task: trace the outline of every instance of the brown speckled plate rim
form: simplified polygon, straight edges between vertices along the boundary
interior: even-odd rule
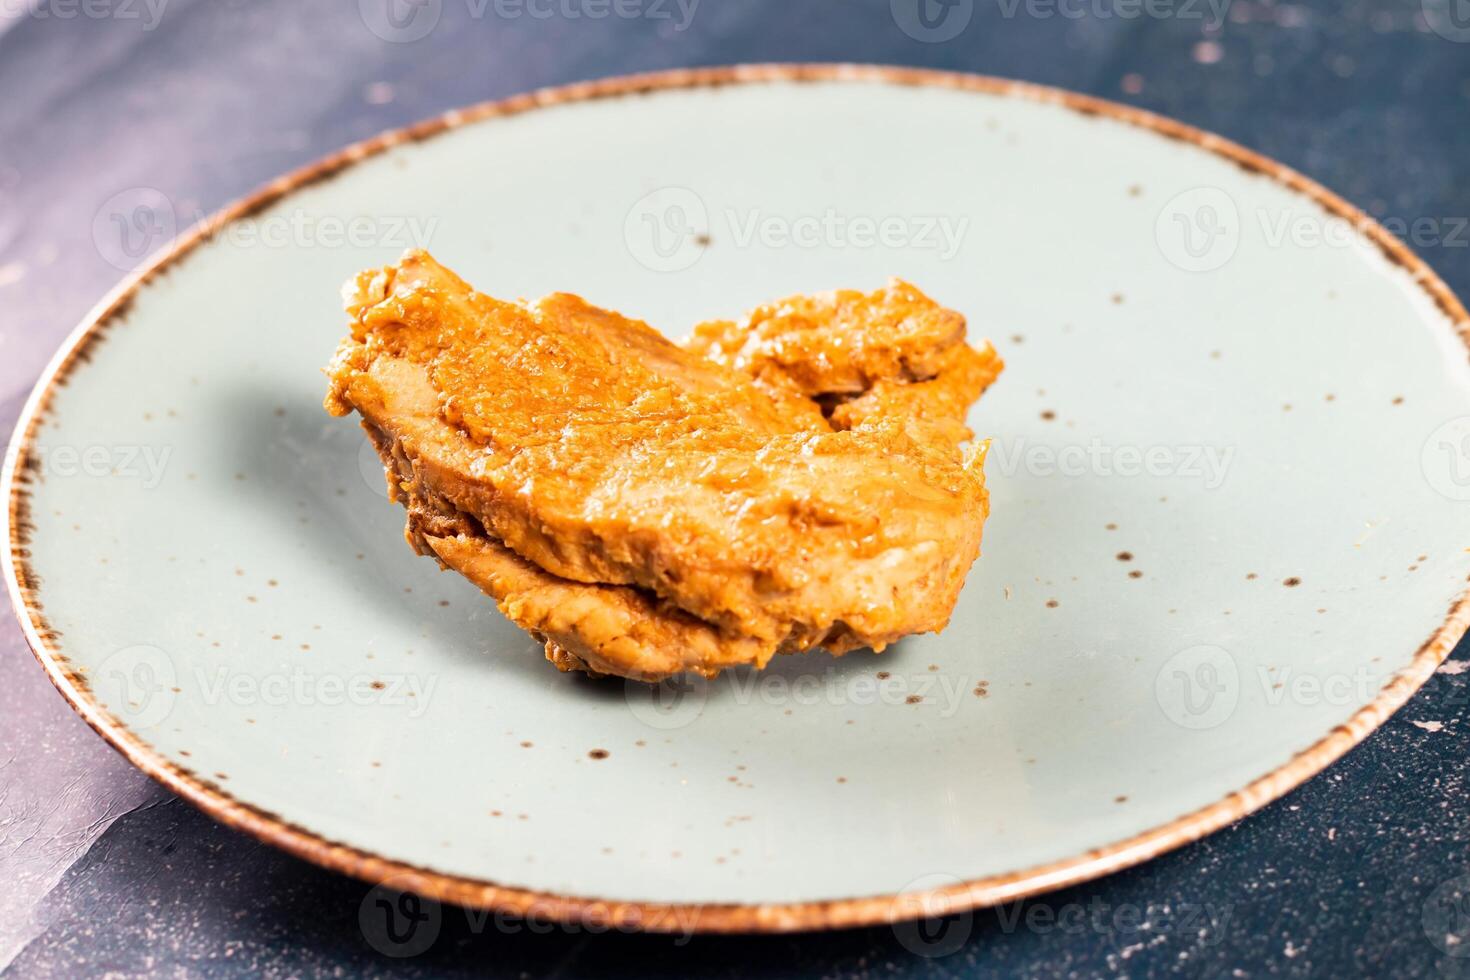
[[[1470,349],[1470,313],[1423,261],[1358,208],[1293,170],[1213,134],[1132,107],[1048,87],[983,76],[896,67],[831,64],[779,64],[689,69],[622,77],[543,90],[455,111],[357,144],[277,180],[185,233],[146,267],[109,294],[72,333],[40,379],[21,414],[0,484],[8,501],[6,582],[27,640],[55,686],[91,726],[136,766],[222,823],[326,868],[447,902],[572,923],[663,932],[760,933],[855,927],[992,905],[1083,882],[1134,865],[1205,836],[1259,809],[1323,770],[1376,729],[1429,679],[1470,625],[1470,590],[1460,596],[1405,668],[1393,676],[1371,703],[1279,768],[1213,804],[1128,839],[1054,863],[920,893],[871,896],[791,904],[664,904],[545,894],[407,865],[328,840],[232,797],[216,784],[167,760],[94,700],[84,679],[70,665],[44,615],[39,582],[29,565],[31,445],[53,393],[125,312],[144,285],[169,270],[218,229],[388,148],[430,137],[465,124],[557,105],[679,89],[771,82],[854,81],[930,87],[1028,99],[1118,121],[1200,147],[1304,195],[1333,215],[1347,219],[1393,263],[1409,272]]]

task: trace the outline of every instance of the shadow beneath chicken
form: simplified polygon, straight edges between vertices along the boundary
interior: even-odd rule
[[[247,478],[233,483],[229,491],[235,507],[252,506],[271,513],[274,520],[295,526],[299,535],[361,599],[361,608],[393,616],[444,655],[467,663],[539,674],[550,670],[539,644],[499,613],[492,601],[460,576],[442,571],[434,562],[415,556],[403,539],[404,510],[389,501],[383,467],[362,428],[335,421],[322,412],[319,400],[304,394],[254,386],[221,391],[211,405],[219,416],[214,425],[233,436],[216,444],[220,455],[204,467],[215,473],[239,473]],[[353,609],[325,607],[323,617],[352,615]],[[337,623],[339,633],[357,624]],[[329,633],[335,625],[329,621],[322,624]]]

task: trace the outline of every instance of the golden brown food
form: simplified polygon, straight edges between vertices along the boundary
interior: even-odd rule
[[[914,287],[896,279],[887,288],[868,294],[846,289],[816,296],[798,296],[757,308],[740,322],[716,321],[697,326],[688,348],[715,362],[731,366],[770,387],[794,390],[810,398],[856,396],[883,382],[908,383],[938,376],[950,351],[965,345],[966,320],[957,312],[940,307]]]
[[[1000,370],[999,358],[964,344],[964,320],[901,282],[868,297],[850,292],[790,300],[742,322],[700,327],[688,351],[643,324],[559,293],[532,304],[502,302],[478,293],[423,252],[409,252],[396,267],[360,274],[346,293],[353,331],[332,363],[328,411],[358,411],[388,465],[391,492],[409,508],[408,536],[416,549],[463,573],[498,601],[507,616],[542,639],[556,665],[652,680],[691,669],[705,674],[820,646],[838,653],[944,627],[978,548],[987,508],[980,447],[965,444],[964,411]]]
[[[966,324],[960,313],[940,307],[912,285],[895,279],[886,288],[867,295],[847,289],[814,296],[799,296],[758,308],[740,322],[716,321],[697,326],[687,346],[711,360],[736,368],[776,397],[787,397],[793,391],[825,406],[832,428],[844,430],[884,418],[904,422],[916,440],[931,442],[942,438],[957,445],[973,437],[963,421],[970,407],[998,376],[1004,365],[991,346],[976,351],[965,342]]]

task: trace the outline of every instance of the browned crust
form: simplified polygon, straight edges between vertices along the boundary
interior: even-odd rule
[[[294,191],[329,178],[358,161],[398,145],[427,138],[463,124],[559,104],[687,88],[780,81],[873,81],[995,94],[1060,105],[1086,115],[1102,116],[1196,145],[1299,192],[1335,216],[1348,220],[1394,264],[1408,271],[1470,348],[1470,313],[1423,261],[1358,208],[1293,170],[1213,134],[1135,108],[1043,86],[979,76],[907,68],[843,65],[753,65],[683,70],[581,83],[474,106],[360,143],[272,183],[186,233],[146,269],[121,285],[83,321],[42,376],[22,415],[0,489],[9,498],[7,583],[29,644],[59,691],[97,732],[139,768],[222,823],[317,864],[372,882],[393,881],[393,886],[444,901],[567,922],[671,932],[781,932],[866,925],[991,905],[1089,880],[1141,862],[1205,836],[1263,807],[1336,761],[1378,727],[1427,681],[1470,625],[1470,591],[1460,596],[1408,665],[1384,686],[1373,702],[1281,767],[1221,800],[1137,836],[1048,865],[963,883],[921,895],[886,895],[783,905],[671,905],[543,894],[406,865],[327,840],[276,815],[234,800],[218,785],[168,761],[92,699],[86,683],[55,645],[58,635],[46,622],[27,547],[31,532],[29,493],[34,476],[29,449],[53,392],[127,311],[140,287],[168,271],[224,224],[256,213]]]

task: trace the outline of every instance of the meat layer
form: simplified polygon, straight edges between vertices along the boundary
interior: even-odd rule
[[[714,360],[673,344],[645,325],[560,294],[529,305],[483,297],[423,252],[412,252],[397,267],[361,274],[347,290],[352,332],[331,366],[330,412],[360,411],[393,470],[395,485],[410,509],[410,540],[491,593],[511,618],[547,641],[554,660],[603,672],[653,678],[691,668],[709,673],[738,662],[762,664],[775,652],[882,646],[910,633],[942,629],[978,549],[987,506],[978,448],[965,446],[964,410],[999,370],[999,359],[963,343],[964,322],[902,283],[872,296],[866,311],[872,336],[863,339],[863,297],[842,293],[803,301],[804,332],[821,334],[814,321],[829,319],[834,352],[819,368],[727,353],[769,346],[779,330],[764,330],[758,343],[738,340],[755,320],[720,328],[724,344]],[[709,328],[701,328],[692,346],[711,353]]]

